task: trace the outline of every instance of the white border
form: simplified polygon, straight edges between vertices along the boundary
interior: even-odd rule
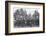
[[[39,31],[43,31],[43,5],[30,4],[21,4],[17,3],[15,4],[9,3],[9,33],[20,32],[26,32]],[[40,17],[39,21],[40,23],[40,27],[36,27],[26,28],[14,28],[13,25],[14,27],[13,21],[14,17],[13,19],[13,9],[14,7],[25,8],[40,8],[39,11],[40,15],[39,19]]]

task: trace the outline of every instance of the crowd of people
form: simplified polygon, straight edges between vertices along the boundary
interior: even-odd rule
[[[31,14],[27,14],[27,11],[22,9],[21,7],[21,9],[17,9],[14,14],[14,26],[17,27],[34,27],[39,26],[39,15],[38,11],[35,10],[33,15],[31,17]]]

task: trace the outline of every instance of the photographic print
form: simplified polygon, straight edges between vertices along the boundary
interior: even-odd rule
[[[10,35],[23,34],[28,34],[33,33],[31,34],[36,33],[44,33],[45,31],[45,4],[43,3],[30,2],[25,2],[13,1],[5,1],[5,33],[6,35]]]
[[[17,26],[18,28],[21,27],[39,27],[39,13],[38,9],[34,8],[14,8],[14,11],[15,9],[13,16],[14,14],[14,25],[15,29]]]

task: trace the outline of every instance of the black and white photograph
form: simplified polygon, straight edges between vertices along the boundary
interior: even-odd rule
[[[19,27],[17,28],[24,27],[39,27],[39,14],[38,9],[33,8],[35,9],[31,8],[15,8],[15,11],[13,15],[14,17],[14,26],[15,28]]]
[[[5,28],[6,32],[5,30],[6,35],[10,35],[21,34],[26,34],[33,33],[31,34],[36,33],[44,33],[45,27],[44,29],[45,26],[45,22],[44,24],[45,20],[44,22],[45,18],[44,20],[45,16],[44,18],[45,10],[45,4],[43,3],[31,2],[26,2],[14,1],[6,1],[5,4]]]

